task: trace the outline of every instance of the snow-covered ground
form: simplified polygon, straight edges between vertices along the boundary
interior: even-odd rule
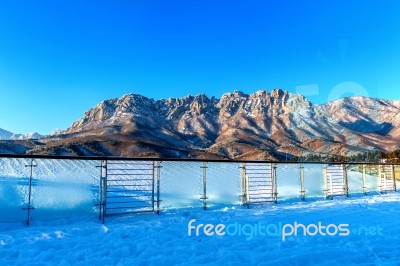
[[[22,223],[0,224],[0,265],[67,265],[71,264],[78,265],[274,265],[400,265],[400,228],[398,222],[400,218],[400,194],[395,193],[362,197],[303,202],[287,202],[275,205],[271,204],[255,206],[249,209],[238,206],[219,206],[207,211],[196,208],[190,208],[164,211],[160,214],[134,215],[108,219],[104,225],[94,218],[61,219],[48,221],[33,221],[32,226],[26,227]],[[237,223],[242,225],[271,224],[292,224],[296,222],[308,225],[320,222],[324,225],[333,224],[349,224],[350,236],[289,236],[283,241],[281,235],[256,235],[249,237],[249,230],[245,230],[246,235],[229,235],[208,237],[204,234],[188,236],[188,224],[192,219],[196,220],[195,224],[227,224]]]

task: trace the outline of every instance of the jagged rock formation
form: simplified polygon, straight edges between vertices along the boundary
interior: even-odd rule
[[[250,159],[279,159],[316,153],[347,155],[374,150],[383,150],[387,151],[399,148],[400,130],[400,102],[360,97],[344,98],[321,105],[314,105],[303,96],[278,89],[271,91],[261,91],[248,95],[238,91],[225,94],[219,99],[202,95],[156,100],[135,94],[124,95],[120,98],[103,101],[84,114],[83,118],[73,123],[70,128],[44,140],[45,144],[32,149],[30,153],[47,153],[56,154],[175,157]]]

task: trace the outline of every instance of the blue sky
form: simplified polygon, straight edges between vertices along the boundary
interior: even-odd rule
[[[66,128],[82,116],[84,112],[104,99],[118,97],[126,93],[138,93],[156,99],[203,93],[219,98],[223,93],[235,90],[251,93],[261,89],[270,90],[277,87],[293,92],[302,92],[313,102],[322,103],[335,98],[356,94],[400,100],[400,33],[400,1],[301,1],[215,1],[18,1],[6,0],[0,3],[0,128],[19,133],[36,130],[45,135],[55,128]]]

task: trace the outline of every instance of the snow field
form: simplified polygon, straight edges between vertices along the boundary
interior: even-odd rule
[[[21,224],[9,223],[0,224],[0,265],[7,265],[132,265],[270,265],[276,263],[282,265],[398,265],[400,261],[400,230],[397,222],[400,217],[399,193],[380,195],[330,200],[259,205],[249,209],[231,206],[204,211],[199,208],[188,208],[164,211],[159,215],[137,215],[109,218],[105,225],[90,219],[74,218],[45,221],[34,221],[29,228]],[[195,218],[197,223],[224,223],[255,224],[261,222],[270,224],[299,222],[305,224],[321,222],[326,225],[344,223],[348,224],[352,234],[346,237],[290,236],[285,242],[278,236],[264,236],[258,235],[247,241],[244,235],[222,236],[188,236],[188,222]],[[369,235],[357,232],[361,228],[378,227],[382,229],[383,235]]]

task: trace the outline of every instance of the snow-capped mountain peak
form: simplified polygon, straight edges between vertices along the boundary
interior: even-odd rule
[[[214,158],[276,159],[285,154],[296,156],[313,153],[337,154],[344,156],[376,150],[389,151],[400,148],[400,102],[362,97],[353,97],[341,99],[318,105],[314,104],[302,95],[290,93],[281,89],[275,89],[271,91],[262,90],[249,94],[238,91],[223,94],[221,98],[209,97],[205,94],[189,95],[184,97],[155,100],[138,94],[126,94],[121,97],[103,101],[85,113],[81,119],[75,122],[66,131],[58,131],[42,141],[46,145],[38,145],[33,152],[59,154],[87,155],[193,157],[206,156]],[[38,138],[36,134],[22,135],[14,135],[4,129],[1,133],[4,138],[15,139]]]
[[[0,128],[0,140],[21,140],[34,139],[38,139],[42,137],[44,137],[43,136],[36,132],[29,132],[25,134],[16,134],[6,130]]]

